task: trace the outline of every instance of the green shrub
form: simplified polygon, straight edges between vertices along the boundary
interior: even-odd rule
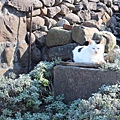
[[[120,86],[119,84],[108,86],[104,85],[99,89],[98,93],[92,94],[94,95],[87,100],[81,99],[80,99],[73,101],[70,103],[66,104],[62,101],[64,101],[64,95],[60,95],[55,98],[54,97],[52,93],[53,92],[52,85],[52,76],[52,70],[55,65],[59,63],[58,61],[54,61],[52,62],[41,62],[28,74],[21,74],[18,78],[14,79],[7,77],[1,77],[0,80],[0,120],[120,120]]]

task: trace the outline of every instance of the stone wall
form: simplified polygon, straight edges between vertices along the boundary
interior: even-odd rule
[[[120,40],[120,0],[31,0],[1,0],[0,3],[0,56],[0,73],[1,75],[10,71],[14,72],[19,73],[27,72],[28,62],[28,42],[29,42],[26,38],[30,29],[30,18],[29,7],[33,7],[32,18],[32,36],[31,41],[32,39],[31,54],[31,69],[35,65],[42,60],[50,61],[59,57],[65,61],[71,59],[71,52],[77,44],[82,44],[88,39],[93,37],[94,33],[99,33],[99,31],[106,30],[112,32],[117,38],[117,40]]]

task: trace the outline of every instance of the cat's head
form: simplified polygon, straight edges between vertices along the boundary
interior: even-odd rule
[[[104,39],[99,42],[101,43],[97,43],[93,40],[88,40],[89,44],[88,46],[89,50],[91,53],[91,54],[95,54],[95,55],[99,54],[103,54],[104,52],[105,44],[105,40]]]

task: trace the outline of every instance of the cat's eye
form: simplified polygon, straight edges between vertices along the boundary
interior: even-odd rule
[[[101,48],[96,48],[99,49]]]
[[[95,49],[94,47],[93,49]]]

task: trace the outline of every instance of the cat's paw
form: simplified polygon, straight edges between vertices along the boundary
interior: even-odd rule
[[[95,63],[100,65],[106,63],[104,60],[100,60],[96,62]]]
[[[98,61],[97,64],[101,64],[99,65],[106,63],[106,61]]]

